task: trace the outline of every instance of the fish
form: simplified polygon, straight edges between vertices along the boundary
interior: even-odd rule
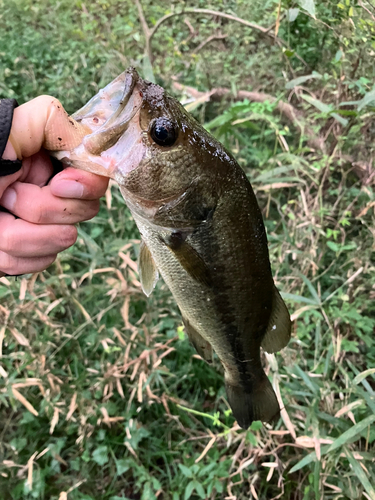
[[[233,415],[241,428],[247,429],[253,421],[274,422],[279,418],[280,407],[275,393],[262,365],[260,348],[269,353],[277,352],[288,344],[291,334],[291,322],[288,310],[274,283],[270,264],[266,232],[261,212],[249,180],[233,156],[188,113],[181,104],[160,86],[142,79],[134,68],[130,68],[115,79],[71,117],[90,131],[76,148],[53,153],[64,164],[109,177],[115,180],[141,234],[139,273],[143,291],[148,296],[152,293],[160,274],[169,288],[180,310],[186,334],[200,356],[210,364],[215,352],[223,367],[226,393]]]

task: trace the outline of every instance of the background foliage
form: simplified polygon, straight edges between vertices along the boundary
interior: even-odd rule
[[[146,500],[279,498],[286,499],[375,499],[375,399],[374,212],[375,10],[371,2],[348,0],[259,0],[164,1],[141,0],[149,30],[166,14],[206,8],[237,16],[268,29],[266,33],[214,14],[191,12],[171,17],[162,23],[147,46],[136,3],[129,0],[97,0],[87,3],[77,0],[0,0],[0,96],[17,98],[20,103],[45,92],[57,96],[71,113],[126,67],[134,64],[146,77],[155,79],[182,100],[201,122],[230,148],[249,176],[264,214],[275,280],[288,303],[293,319],[293,337],[287,349],[264,360],[269,374],[287,409],[273,430],[256,423],[246,432],[239,429],[228,409],[219,364],[213,368],[201,361],[184,338],[179,312],[163,282],[148,299],[141,292],[137,274],[138,232],[115,185],[110,187],[98,217],[80,226],[78,242],[44,274],[0,281],[0,456],[0,490],[2,499],[116,500],[129,498]]]

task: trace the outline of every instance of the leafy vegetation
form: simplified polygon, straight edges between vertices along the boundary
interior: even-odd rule
[[[57,96],[71,113],[130,64],[168,88],[232,151],[249,176],[265,218],[273,272],[293,317],[293,337],[288,347],[275,356],[265,356],[268,373],[285,406],[280,422],[272,429],[255,422],[247,432],[239,429],[228,409],[219,366],[209,367],[195,354],[184,336],[180,314],[164,283],[160,282],[149,300],[142,294],[137,274],[138,232],[116,186],[112,183],[97,218],[80,226],[78,244],[64,253],[46,273],[16,279],[0,279],[0,455],[0,490],[2,499],[110,500],[245,499],[375,499],[375,347],[373,343],[375,322],[374,224],[375,8],[367,0],[299,0],[229,0],[158,2],[142,0],[144,18],[150,30],[167,13],[191,12],[167,18],[151,36],[140,20],[136,1],[96,0],[87,4],[79,0],[0,0],[0,94],[23,102],[44,92]],[[270,29],[266,32],[217,15],[190,10],[210,8]]]

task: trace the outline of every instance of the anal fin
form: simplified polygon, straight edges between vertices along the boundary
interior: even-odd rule
[[[151,294],[159,278],[159,274],[152,256],[149,249],[146,245],[142,240],[140,248],[140,252],[139,256],[138,267],[141,285],[144,293],[148,296]]]
[[[267,329],[261,345],[264,350],[269,353],[274,353],[284,348],[289,342],[291,335],[291,319],[287,308],[277,288],[274,285],[273,295],[272,311]]]
[[[208,363],[212,363],[213,355],[213,350],[211,344],[202,337],[192,326],[188,320],[183,317],[183,321],[185,328],[185,330],[188,336],[190,341],[196,350],[199,355]]]

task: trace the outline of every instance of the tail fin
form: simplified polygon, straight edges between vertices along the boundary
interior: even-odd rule
[[[253,382],[253,387],[250,391],[239,385],[235,385],[226,379],[226,390],[229,403],[232,409],[233,414],[241,428],[246,429],[250,426],[253,421],[260,420],[263,422],[271,422],[276,420],[279,416],[280,408],[275,393],[269,380],[262,370],[258,379]]]

